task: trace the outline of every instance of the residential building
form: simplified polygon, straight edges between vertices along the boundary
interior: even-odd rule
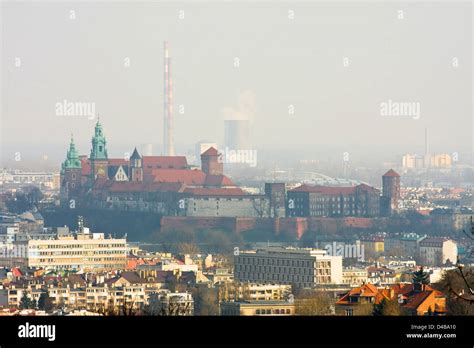
[[[458,251],[456,242],[450,239],[442,237],[429,237],[422,240],[419,245],[419,252],[420,264],[424,266],[440,266],[449,262],[454,265],[457,261]]]
[[[204,274],[209,280],[212,284],[217,284],[233,282],[234,278],[234,275],[232,271],[226,268],[215,268],[213,269],[208,269]]]
[[[291,285],[275,284],[263,284],[242,282],[242,283],[235,282],[231,283],[224,283],[219,286],[219,301],[237,301],[244,300],[259,301],[282,300],[288,299],[292,290]]]
[[[362,246],[363,246],[366,257],[376,257],[380,255],[384,252],[384,238],[375,236],[371,237],[367,237],[360,240]]]
[[[335,307],[336,315],[344,315],[348,316],[359,315],[369,315],[374,305],[380,304],[384,300],[398,302],[402,314],[422,316],[427,315],[446,315],[446,297],[439,291],[434,289],[427,285],[419,284],[395,284],[385,287],[377,288],[374,284],[368,283],[356,288],[354,288],[342,295],[336,302]]]
[[[343,270],[343,278],[342,283],[345,284],[352,285],[350,286],[357,285],[355,286],[360,285],[368,282],[368,274],[366,269],[349,267],[344,267]]]
[[[295,314],[295,304],[285,301],[238,301],[236,302],[222,302],[220,305],[220,312],[222,316],[289,316]]]
[[[388,284],[394,284],[397,280],[397,275],[396,271],[383,266],[377,264],[376,266],[368,267],[367,271],[368,277],[368,282],[375,284],[381,285]]]
[[[426,235],[422,236],[415,233],[405,233],[398,235],[392,236],[385,238],[384,245],[385,250],[386,254],[390,255],[399,256],[414,256],[418,255],[419,249],[419,244],[422,240],[426,238]]]
[[[168,290],[164,290],[159,292],[150,294],[149,302],[151,309],[150,308],[151,314],[165,315],[168,316],[190,316],[194,315],[194,302],[193,298],[191,294],[187,292],[171,292]]]
[[[307,249],[268,247],[254,251],[240,252],[235,258],[235,263],[234,274],[236,281],[245,282],[292,284],[298,287],[308,288],[313,287],[318,284],[342,284],[342,256],[328,256],[326,250],[316,249]]]

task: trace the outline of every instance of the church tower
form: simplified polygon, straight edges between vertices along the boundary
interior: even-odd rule
[[[131,157],[130,158],[130,172],[131,170],[130,180],[134,182],[142,182],[143,180],[143,163],[142,158],[138,152],[136,148],[135,148]]]
[[[90,156],[91,170],[91,179],[93,183],[97,178],[108,178],[107,170],[108,164],[108,158],[106,146],[106,139],[103,133],[103,129],[99,119],[95,127],[95,131],[94,135],[92,139],[92,147]]]
[[[61,186],[60,187],[60,195],[62,201],[67,201],[79,195],[81,188],[82,162],[81,164],[77,150],[76,150],[73,137],[71,135],[71,140],[69,149],[67,152],[66,160],[62,164],[61,168],[60,179]]]

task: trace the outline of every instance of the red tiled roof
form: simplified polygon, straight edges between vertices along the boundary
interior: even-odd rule
[[[424,291],[420,292],[415,294],[415,295],[408,299],[408,303],[406,303],[404,307],[412,309],[416,309],[417,308],[431,295],[433,291]]]
[[[205,151],[205,152],[200,155],[202,156],[217,156],[219,155],[218,151],[214,147],[210,147],[210,148]]]
[[[245,196],[246,194],[243,190],[237,187],[232,187],[234,188],[187,188],[183,191],[197,196]]]
[[[16,277],[21,277],[23,275],[21,271],[19,271],[21,270],[17,268],[13,268],[12,271],[13,276]]]
[[[378,189],[376,189],[376,188],[363,183],[360,184],[356,186],[355,186],[357,191],[358,188],[358,190],[367,191],[378,191]]]
[[[187,161],[185,156],[143,156],[143,164],[144,172],[150,172],[155,169],[186,169],[188,165]]]
[[[207,175],[205,179],[204,186],[235,186],[231,179],[230,179],[224,175]]]
[[[139,182],[117,181],[101,179],[97,179],[95,183],[93,189],[106,190],[110,192],[145,192],[162,191],[181,192],[184,188],[184,184],[177,182],[168,183],[152,182]]]
[[[110,159],[108,160],[108,164],[114,166],[120,166],[120,165],[124,166],[128,166],[130,161],[128,160],[117,158],[119,159]]]
[[[154,182],[181,182],[187,185],[204,185],[206,177],[206,174],[200,170],[196,169],[191,170],[189,169],[155,169],[150,173],[153,178]]]
[[[390,170],[386,172],[383,176],[384,177],[400,177],[400,175],[392,169],[390,169]]]
[[[366,297],[375,297],[374,303],[376,304],[381,302],[386,296],[382,293],[371,283],[367,283],[362,285],[361,287],[353,288],[339,299],[335,304],[356,304],[349,301],[349,297],[353,296]]]
[[[143,165],[144,173],[148,174],[155,169],[186,169],[188,166],[187,161],[185,156],[143,156]],[[89,159],[85,156],[81,156],[80,160],[82,165],[82,175],[90,175],[91,171],[91,164]],[[108,164],[112,166],[120,166],[118,165],[128,166],[129,163],[130,162],[122,158],[114,158],[108,160]]]

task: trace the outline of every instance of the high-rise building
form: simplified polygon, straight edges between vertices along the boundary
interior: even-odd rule
[[[431,157],[430,162],[430,166],[433,168],[451,168],[452,164],[452,160],[450,155],[448,154],[436,154],[432,156]]]
[[[249,128],[250,130],[250,121],[247,119],[229,119],[224,121],[224,135],[225,147],[228,151],[251,150]]]
[[[403,169],[416,169],[423,168],[424,166],[424,157],[422,156],[417,155],[413,154],[406,154],[402,156],[402,165]]]

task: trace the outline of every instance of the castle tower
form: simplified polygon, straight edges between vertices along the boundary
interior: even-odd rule
[[[98,178],[107,178],[108,157],[107,153],[106,144],[106,139],[103,133],[103,129],[101,123],[100,125],[100,120],[98,120],[95,127],[95,132],[91,142],[92,142],[92,147],[90,156],[91,168],[91,178],[92,182]]]
[[[220,154],[218,152],[214,147],[210,147],[208,150],[201,154],[201,167],[203,172],[209,175],[223,175],[223,163],[219,158]]]
[[[130,172],[131,170],[130,180],[134,182],[142,182],[143,180],[143,163],[142,158],[138,152],[136,148],[135,148],[130,159]]]
[[[62,201],[67,201],[79,195],[81,188],[81,184],[82,164],[75,146],[73,137],[71,135],[71,139],[69,149],[67,152],[66,160],[62,163],[60,177],[60,195]]]
[[[389,216],[398,209],[398,202],[400,198],[400,175],[392,169],[391,169],[385,173],[382,178],[382,186],[381,209],[381,214],[384,216]]]

